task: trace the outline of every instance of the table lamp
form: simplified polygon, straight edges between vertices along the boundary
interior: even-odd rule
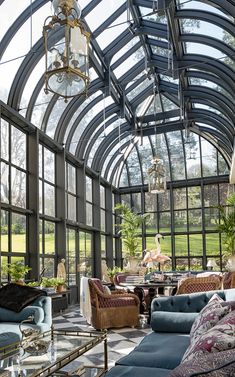
[[[210,259],[209,259],[207,263],[207,268],[208,270],[212,270],[217,267],[217,265],[215,261],[216,260]]]

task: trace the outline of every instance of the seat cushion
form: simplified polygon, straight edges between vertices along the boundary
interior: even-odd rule
[[[170,372],[168,369],[158,368],[139,367],[131,366],[122,366],[118,365],[110,369],[110,371],[105,374],[105,377],[166,377],[168,376]]]
[[[190,342],[189,334],[163,333],[159,333],[153,332],[148,335],[144,337],[140,344],[128,355],[120,359],[116,363],[117,365],[136,366],[168,369],[172,369],[179,365],[184,354]]]

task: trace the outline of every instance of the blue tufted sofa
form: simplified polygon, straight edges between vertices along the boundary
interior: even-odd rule
[[[105,376],[110,377],[167,377],[179,365],[184,354],[190,342],[189,333],[192,325],[199,312],[208,302],[214,293],[218,293],[225,301],[235,301],[235,289],[229,289],[227,290],[213,291],[166,297],[155,298],[152,302],[151,307],[151,326],[153,331],[149,334],[145,336],[138,346],[128,355],[123,357],[117,361],[115,366],[108,371]]]
[[[33,321],[28,323],[22,324],[22,328],[32,328],[40,331],[40,333],[46,332],[50,330],[52,323],[51,302],[51,298],[47,296],[41,296],[34,301],[28,306],[24,308],[19,312],[17,313],[11,310],[0,307],[0,348],[7,347],[13,344],[18,342],[21,338],[21,332],[19,326],[22,321],[27,319],[29,316],[33,316]]]

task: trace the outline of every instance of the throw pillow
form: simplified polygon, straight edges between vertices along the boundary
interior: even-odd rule
[[[103,290],[104,294],[108,294],[111,295],[111,292],[108,286],[107,285],[103,285]]]
[[[220,305],[225,306],[230,306],[230,307],[232,311],[235,310],[235,301],[225,301],[220,303],[222,304]]]
[[[230,307],[229,306],[225,306],[223,307],[220,303],[224,301],[216,294],[211,297],[211,298],[208,303],[201,311],[195,320],[192,326],[190,333],[190,343],[194,343],[200,335],[204,333],[214,326],[218,321],[230,311]]]
[[[31,287],[27,286],[11,283],[4,286],[0,289],[0,307],[2,307],[13,311],[17,313],[19,313],[23,308],[27,306],[39,297],[47,294],[45,291]]]
[[[181,361],[191,360],[196,357],[200,357],[203,353],[216,353],[227,350],[235,348],[235,320],[234,315],[235,313],[231,312],[227,317],[227,319],[222,319],[220,322],[198,338],[195,343],[190,344],[183,357]]]
[[[216,354],[216,358],[214,353],[206,354],[203,355],[199,358],[194,358],[188,361],[182,363],[173,370],[171,372],[167,377],[189,377],[198,376],[216,377],[233,376],[234,371],[235,367],[235,350],[229,350],[227,351],[222,351]]]

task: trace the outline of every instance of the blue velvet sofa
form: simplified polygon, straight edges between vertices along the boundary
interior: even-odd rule
[[[235,301],[235,289],[217,291],[203,292],[184,295],[172,296],[155,298],[152,302],[151,307],[151,326],[153,331],[149,334],[145,336],[138,346],[128,355],[123,357],[116,362],[115,366],[108,371],[105,376],[110,377],[168,377],[174,369],[179,365],[184,354],[190,343],[189,333],[192,325],[199,312],[208,302],[214,293],[218,293],[225,301]]]
[[[41,333],[47,332],[51,329],[52,321],[51,302],[51,298],[47,296],[41,296],[36,299],[29,305],[24,308],[18,313],[11,310],[0,307],[0,348],[11,346],[13,344],[19,342],[21,338],[20,323],[25,320],[32,316],[32,321],[22,324],[22,328],[32,328],[37,330]]]

